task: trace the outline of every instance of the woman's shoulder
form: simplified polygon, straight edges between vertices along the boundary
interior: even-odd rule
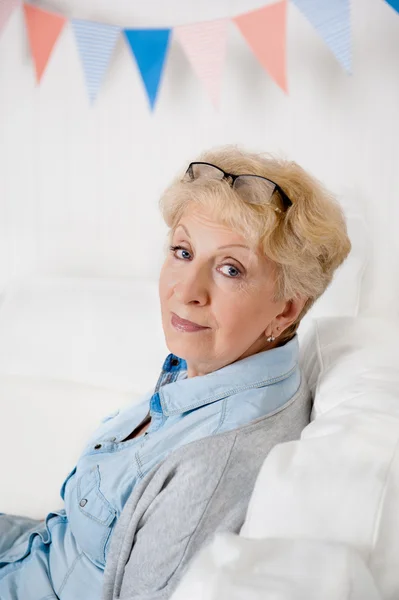
[[[195,465],[198,477],[199,471],[203,472],[205,477],[209,477],[210,473],[209,465],[212,464],[212,472],[217,474],[218,466],[222,470],[230,469],[237,470],[244,469],[248,471],[252,467],[256,470],[259,460],[263,460],[274,445],[299,438],[302,431],[310,421],[310,415],[312,403],[311,394],[305,377],[301,377],[301,382],[297,391],[288,401],[273,412],[234,428],[201,438],[191,442],[173,451],[162,464],[163,469],[174,470],[178,468],[183,470],[190,469]],[[245,457],[245,461],[234,462],[238,456]]]

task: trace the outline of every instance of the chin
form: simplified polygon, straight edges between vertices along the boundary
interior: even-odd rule
[[[180,334],[172,335],[174,334],[165,336],[166,345],[171,353],[181,358],[186,360],[187,354],[190,354],[190,346],[192,346],[192,342],[190,345],[187,341],[176,338]]]
[[[165,336],[166,345],[170,352],[176,356],[185,360],[198,360],[198,344],[195,344],[195,342],[190,336],[191,334],[182,333],[174,331],[172,332],[168,332]]]

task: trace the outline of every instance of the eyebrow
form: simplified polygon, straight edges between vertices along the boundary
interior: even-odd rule
[[[251,250],[247,245],[241,244],[229,244],[221,246],[217,249],[222,249],[230,247],[242,247],[246,249]],[[177,230],[177,227],[182,227],[186,233],[189,238],[191,239],[191,237],[187,229],[183,224],[179,224],[176,228]]]

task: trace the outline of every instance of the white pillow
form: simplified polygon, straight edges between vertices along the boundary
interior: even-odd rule
[[[140,401],[143,396],[131,393],[123,393],[65,381],[12,376],[0,376],[0,394],[2,415],[0,421],[0,455],[2,465],[0,487],[0,512],[25,515],[35,518],[42,518],[50,511],[62,507],[63,503],[59,494],[62,482],[75,464],[89,437],[97,428],[105,417],[117,409],[129,404]]]
[[[322,415],[343,402],[350,401],[366,392],[373,390],[377,393],[385,391],[395,394],[399,392],[399,360],[396,348],[399,335],[399,321],[375,318],[327,317],[314,320],[311,328],[302,342],[300,363],[307,380],[314,399],[312,418]]]
[[[168,353],[163,334],[158,296],[158,283],[151,281],[62,277],[56,278],[38,277],[15,282],[7,288],[4,300],[0,308],[0,375],[19,375],[40,378],[46,377],[78,382],[124,392],[129,391],[143,393],[156,383],[164,360]]]

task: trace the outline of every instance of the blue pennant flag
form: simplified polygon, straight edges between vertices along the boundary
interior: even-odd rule
[[[386,0],[389,5],[393,8],[399,13],[399,0]]]
[[[338,60],[348,73],[351,71],[351,35],[350,12],[350,0],[293,0],[294,4],[299,8],[312,25],[319,33]]]
[[[76,37],[78,49],[82,62],[91,103],[93,103],[96,97],[107,68],[119,34],[122,29],[118,26],[107,25],[83,20],[72,19],[71,23]]]
[[[146,89],[151,109],[155,108],[154,107],[163,70],[170,37],[171,29],[129,29],[124,31],[131,50],[135,58],[144,84]]]

